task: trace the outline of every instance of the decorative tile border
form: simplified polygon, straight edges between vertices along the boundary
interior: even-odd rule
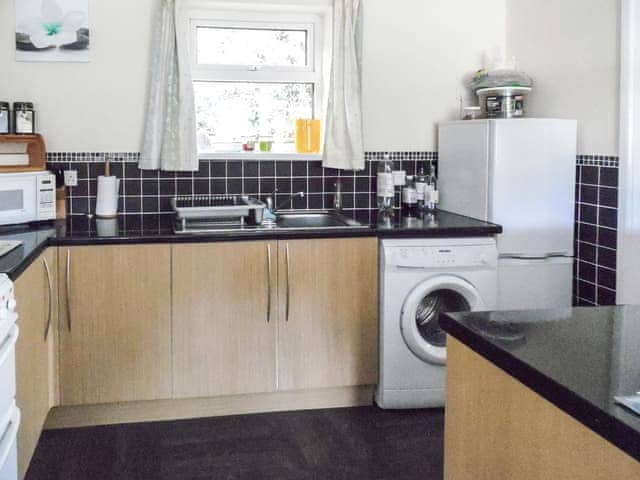
[[[365,159],[369,161],[378,161],[383,159],[385,155],[388,155],[392,161],[438,161],[438,152],[418,152],[414,151],[400,152],[380,151],[382,152],[365,152]]]
[[[138,163],[141,155],[139,152],[47,152],[47,161],[53,163],[103,163],[109,154],[114,162],[131,163]],[[383,159],[385,155],[389,155],[392,161],[437,161],[438,157],[438,152],[429,152],[413,151],[399,152],[382,151],[378,152],[365,152],[365,161],[375,162]],[[260,159],[252,159],[238,161],[261,161]],[[203,160],[200,162],[212,162],[221,160]]]
[[[77,163],[99,163],[104,162],[107,155],[111,155],[114,162],[133,163],[138,163],[140,158],[140,153],[136,152],[48,152],[46,161],[54,163],[58,162]],[[365,152],[365,160],[372,162],[382,160],[387,153],[393,161],[438,161],[438,152],[399,152],[381,151],[379,152]],[[619,157],[613,156],[589,155],[578,155],[575,163],[579,166],[585,165],[592,166],[615,167],[619,167]],[[257,161],[253,159],[245,161]]]
[[[615,156],[588,155],[587,155],[577,155],[577,166],[589,166],[608,167],[612,167],[616,168],[619,167],[619,157]]]
[[[140,153],[128,152],[47,152],[47,162],[52,163],[58,163],[62,162],[69,163],[104,163],[108,155],[110,155],[113,162],[128,163],[138,163],[140,159]]]

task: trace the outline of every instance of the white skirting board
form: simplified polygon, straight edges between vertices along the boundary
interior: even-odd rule
[[[114,424],[148,422],[175,420],[273,412],[361,406],[373,405],[373,386],[359,386],[324,389],[239,395],[208,398],[173,400],[160,400],[96,405],[56,407],[50,411],[44,429],[60,429]]]

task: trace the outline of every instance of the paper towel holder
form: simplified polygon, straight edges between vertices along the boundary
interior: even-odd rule
[[[98,177],[97,182],[98,188],[96,206],[96,217],[101,218],[108,219],[117,217],[118,213],[118,205],[120,180],[115,177],[110,175],[110,167],[111,155],[106,155],[105,162],[105,175]]]

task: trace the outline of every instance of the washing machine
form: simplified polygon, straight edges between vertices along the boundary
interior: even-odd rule
[[[441,407],[445,404],[446,335],[437,322],[441,312],[450,312],[491,310],[496,308],[498,254],[495,238],[458,238],[454,239],[414,239],[382,240],[380,245],[379,380],[375,396],[376,405],[386,409]]]

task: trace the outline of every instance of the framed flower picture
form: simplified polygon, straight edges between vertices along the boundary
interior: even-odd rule
[[[16,24],[16,60],[32,62],[89,62],[90,55],[89,0],[15,0]]]

